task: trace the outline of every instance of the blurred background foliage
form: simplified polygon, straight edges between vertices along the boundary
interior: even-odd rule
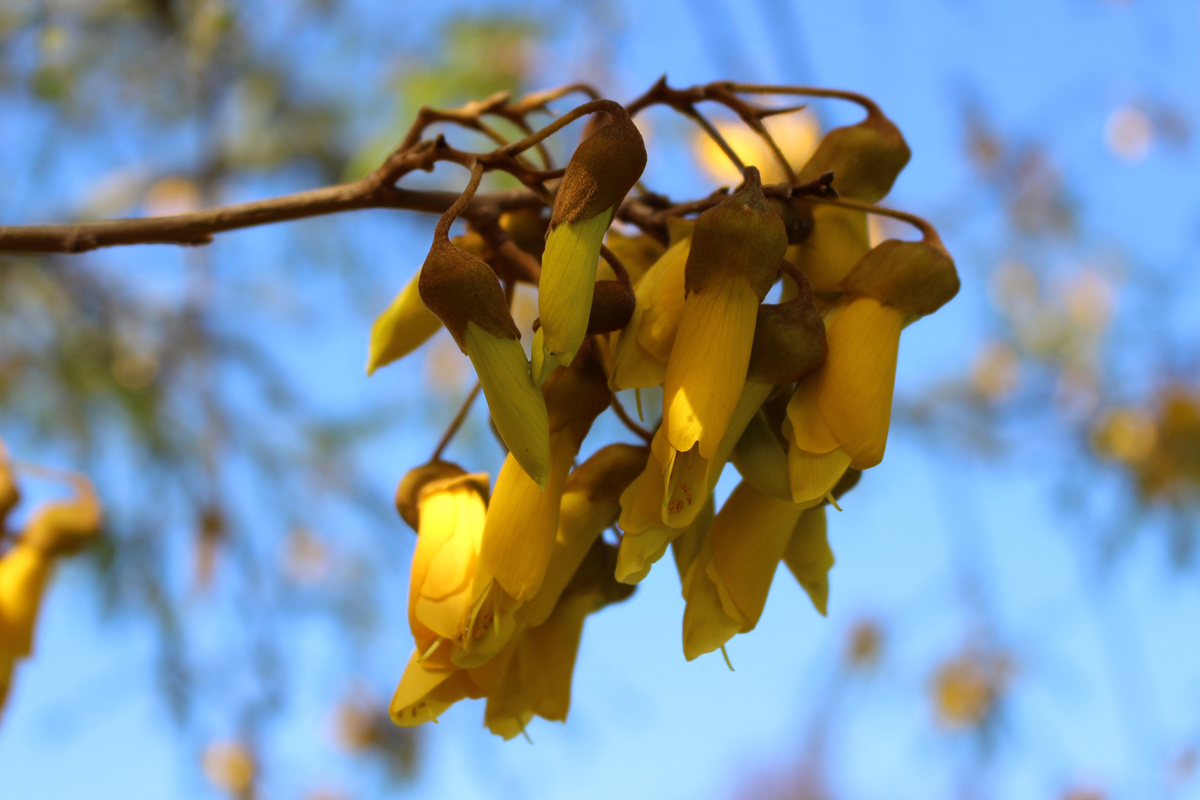
[[[867,719],[906,692],[927,712],[946,797],[1004,797],[1006,757],[1019,758],[1031,718],[1011,713],[1014,687],[1038,683],[1054,695],[1064,679],[1042,663],[1062,619],[1013,626],[998,597],[1031,579],[990,563],[978,531],[1029,523],[984,511],[960,476],[1019,475],[1053,504],[1082,575],[1076,601],[1095,621],[1130,752],[1126,773],[1096,781],[1065,762],[1048,767],[1059,798],[1195,796],[1200,709],[1182,729],[1162,729],[1147,695],[1170,706],[1170,691],[1120,609],[1122,563],[1148,546],[1161,579],[1194,601],[1200,482],[1200,317],[1194,309],[1197,193],[1196,16],[1192,4],[1072,0],[1045,12],[1060,27],[1115,14],[1142,37],[1143,62],[1120,52],[1114,74],[1094,70],[1032,112],[990,100],[989,75],[967,65],[964,43],[921,51],[948,89],[903,103],[939,102],[929,143],[897,116],[915,152],[936,148],[935,190],[899,189],[898,205],[933,220],[957,260],[966,286],[939,352],[927,337],[898,389],[893,435],[941,463],[947,510],[903,509],[911,518],[947,515],[949,596],[862,615],[838,631],[837,667],[809,687],[818,697],[789,763],[760,773],[750,764],[733,794],[748,797],[857,797],[833,756],[843,718]],[[408,638],[399,612],[411,539],[390,510],[390,489],[417,451],[430,447],[467,388],[467,371],[447,336],[424,348],[423,386],[397,378],[358,384],[368,324],[421,260],[433,220],[376,210],[223,236],[208,249],[124,248],[77,257],[4,257],[0,265],[0,434],[19,458],[79,469],[95,479],[109,509],[105,537],[72,568],[108,630],[152,630],[159,694],[193,770],[212,786],[187,784],[200,796],[270,797],[258,777],[289,768],[270,742],[295,704],[324,703],[341,757],[372,763],[351,786],[312,789],[309,798],[381,796],[421,774],[425,731],[399,731],[386,720],[386,684],[379,683],[378,641]],[[4,0],[0,5],[0,217],[7,224],[174,213],[319,186],[363,175],[403,136],[418,109],[585,80],[626,102],[668,68],[678,84],[728,77],[814,84],[839,71],[821,68],[824,19],[800,4],[708,2],[669,7],[667,21],[643,19],[638,4],[448,3],[433,9],[403,3],[321,0]],[[734,180],[709,143],[678,119],[648,116],[652,187],[682,197]],[[955,2],[916,6],[861,0],[846,58],[875,51],[868,73],[906,56],[897,15],[962,13]],[[821,104],[771,125],[797,162],[840,110]],[[494,450],[483,419],[474,414],[457,446],[464,460]],[[940,634],[914,663],[899,664],[896,642],[932,626]],[[1170,198],[1157,229],[1147,229],[1130,209],[1156,193]],[[336,654],[332,670],[313,678],[303,660],[314,648]],[[457,188],[463,176],[445,168],[415,184]],[[1196,627],[1179,632],[1194,684]],[[1169,72],[1190,67],[1191,93],[1180,93]],[[1036,83],[1038,73],[1017,68],[1010,80]],[[900,101],[876,94],[886,113]]]

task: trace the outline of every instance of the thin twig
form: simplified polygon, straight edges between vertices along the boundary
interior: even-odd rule
[[[920,230],[925,240],[932,244],[941,244],[940,238],[932,224],[920,217],[909,213],[846,198],[813,197],[812,200],[819,203],[888,217],[904,221]]]
[[[463,423],[473,403],[481,389],[481,384],[477,381],[443,435],[429,461],[435,461],[439,460],[443,452]]]
[[[614,413],[623,424],[632,432],[649,444],[653,438],[653,433],[640,425],[629,416],[615,394],[613,394],[611,404]]]
[[[612,269],[618,280],[627,286],[631,286],[631,280],[627,269],[613,251],[607,245],[601,244],[600,254]]]

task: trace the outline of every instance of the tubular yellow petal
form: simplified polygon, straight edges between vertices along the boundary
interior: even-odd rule
[[[710,534],[714,554],[706,571],[717,586],[727,614],[742,618],[742,633],[753,629],[762,613],[773,576],[792,536],[792,532],[804,511],[789,500],[781,500],[764,494],[743,480],[733,492],[715,518]]]
[[[713,556],[711,536],[706,536],[688,571],[683,583],[683,592],[686,602],[683,624],[683,648],[686,659],[690,661],[701,655],[719,649],[742,628],[742,619],[729,616],[722,603],[717,586],[712,579],[708,569]]]
[[[543,397],[530,378],[529,366],[519,340],[493,336],[472,322],[467,322],[464,334],[465,348],[478,376],[496,428],[511,453],[529,477],[541,487],[545,487],[550,465],[548,415]]]
[[[481,549],[484,564],[503,589],[515,599],[523,602],[532,599],[541,585],[546,573],[558,528],[561,497],[572,462],[578,451],[578,443],[570,430],[562,430],[550,435],[550,466],[547,483],[544,490],[532,481],[510,455],[500,471],[485,522]]]
[[[49,559],[42,551],[19,542],[0,560],[0,653],[16,657],[28,656],[32,651],[36,621],[50,565]]]
[[[754,332],[758,299],[755,289],[743,277],[735,276],[694,292],[687,298],[664,381],[664,425],[668,430],[668,441],[676,451],[686,452],[699,442],[701,456],[712,458],[733,413],[744,384]]]
[[[859,297],[827,316],[827,338],[829,350],[826,362],[817,374],[817,403],[826,422],[842,447],[850,454],[852,467],[864,469],[877,465],[883,458],[889,426],[900,332],[904,321],[903,313],[868,297]]]
[[[685,269],[691,241],[689,236],[672,245],[652,269],[654,278],[653,282],[644,281],[640,284],[637,299],[638,305],[644,307],[645,315],[636,333],[638,341],[646,350],[664,362],[668,360],[682,315],[685,301]]]
[[[773,387],[749,381],[742,388],[724,434],[712,458],[705,458],[696,446],[684,454],[668,450],[664,453],[657,451],[660,463],[667,464],[667,491],[662,512],[662,523],[674,528],[682,528],[690,524],[721,476],[725,465],[749,422],[757,412]]]
[[[839,447],[840,443],[826,423],[817,401],[817,375],[813,374],[801,380],[787,406],[787,419],[784,425],[784,433],[790,442],[811,453],[821,454],[829,452]]]
[[[444,490],[431,493],[421,504],[419,536],[414,556],[409,602],[410,616],[439,636],[453,640],[461,637],[470,611],[470,585],[478,568],[478,557],[485,516],[485,506],[482,496],[464,480]]]
[[[826,616],[829,591],[829,571],[835,563],[834,555],[828,543],[825,505],[821,505],[805,511],[795,526],[784,554],[784,561],[790,571],[807,593],[814,606],[822,616]]]
[[[787,471],[792,501],[806,508],[819,502],[833,489],[849,467],[851,460],[850,456],[844,449],[839,447],[827,453],[812,453],[802,449],[793,443],[789,447],[787,458]]]
[[[619,511],[619,505],[614,502],[593,503],[584,491],[565,492],[561,501],[558,530],[545,579],[535,596],[518,610],[517,615],[531,627],[541,625],[550,615],[563,591],[595,540],[606,528],[614,522]]]
[[[461,638],[453,643],[448,660],[453,666],[474,669],[488,663],[504,650],[525,628],[524,623],[515,616],[521,602],[512,598],[487,572],[484,566],[478,570],[470,595],[473,599],[471,616]]]
[[[779,499],[792,500],[792,495],[788,477],[788,462],[787,455],[761,413],[754,414],[731,454],[731,461],[744,479],[760,491]]]
[[[462,671],[434,669],[419,661],[419,653],[413,652],[389,705],[389,716],[396,725],[409,728],[435,719],[455,702],[468,696],[469,679]]]
[[[369,376],[377,369],[401,358],[415,350],[442,327],[442,323],[421,301],[418,290],[419,270],[374,322],[371,331],[366,371]]]
[[[867,216],[864,212],[817,204],[812,210],[813,218],[813,228],[811,233],[804,241],[787,249],[787,258],[804,272],[809,279],[815,291],[825,291],[835,287],[870,249],[870,242],[867,224]]]
[[[535,386],[541,386],[560,365],[559,361],[552,355],[548,353],[544,343],[546,330],[540,326],[534,333],[531,350],[530,375]]]
[[[645,308],[640,299],[630,322],[620,333],[617,339],[609,385],[613,392],[631,388],[646,388],[660,384],[666,378],[666,361],[658,358],[644,348],[638,340],[637,332],[641,325],[645,314]]]
[[[588,594],[565,595],[544,624],[526,631],[518,645],[517,661],[521,682],[532,701],[533,710],[542,718],[565,722],[569,708],[572,677],[585,618],[601,604]]]
[[[713,523],[715,515],[715,507],[711,493],[692,523],[679,534],[671,543],[673,557],[681,583],[681,591],[685,588],[685,579],[692,564],[700,551]]]
[[[602,239],[612,217],[612,208],[588,219],[560,224],[549,233],[542,261],[542,272],[539,284],[539,313],[544,334],[542,349],[544,356],[551,356],[560,364],[570,364],[584,339],[590,314]]]
[[[653,563],[657,562],[665,553],[668,546],[675,537],[682,533],[683,529],[670,528],[664,525],[656,525],[637,533],[626,533],[621,540],[615,572],[615,577],[618,582],[629,584],[637,584],[647,576]]]

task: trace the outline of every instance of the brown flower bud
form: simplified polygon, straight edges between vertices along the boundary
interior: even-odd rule
[[[607,376],[590,340],[584,343],[576,357],[569,367],[556,369],[541,388],[549,416],[549,428],[552,433],[571,425],[576,431],[576,438],[581,443],[595,418],[611,404],[611,393],[607,384]]]
[[[810,204],[804,202],[799,198],[791,198],[785,199],[772,197],[767,200],[783,221],[789,245],[795,245],[807,239],[814,227],[813,212]]]
[[[833,188],[842,196],[871,203],[877,202],[889,192],[895,180],[910,158],[911,152],[898,128],[872,104],[865,119],[854,125],[836,128],[827,133],[797,176],[801,182],[814,180],[827,172],[834,172]]]
[[[862,294],[904,312],[913,318],[931,314],[955,296],[960,288],[960,282],[952,259],[935,235],[923,241],[915,242],[895,240],[887,240],[869,251],[850,272],[841,285],[848,294]]]
[[[612,280],[602,280],[595,283],[591,310],[586,331],[586,336],[601,334],[623,329],[631,321],[636,305],[635,291],[624,282]]]
[[[650,447],[619,443],[604,446],[569,474],[564,492],[586,491],[589,500],[596,502],[618,502],[622,493],[644,469],[650,453]]]
[[[536,258],[540,260],[545,248],[545,241],[548,225],[548,221],[542,217],[540,210],[525,209],[503,213],[499,220],[499,225],[518,247]]]
[[[466,352],[464,336],[467,323],[472,322],[497,338],[519,339],[520,334],[511,316],[503,291],[495,274],[483,261],[451,244],[447,239],[435,238],[420,273],[419,290],[421,299],[430,310],[440,318],[462,350]]]
[[[743,187],[714,207],[704,212],[697,218],[685,269],[685,289],[688,294],[702,289],[714,282],[738,274],[743,275],[757,291],[760,300],[766,295],[778,272],[778,267],[788,246],[785,225],[762,193],[760,176],[756,167],[746,167]]]
[[[394,501],[398,512],[404,521],[416,532],[419,528],[419,507],[424,494],[447,481],[455,480],[469,474],[459,466],[450,462],[436,460],[411,469],[403,476],[396,489]],[[488,487],[485,480],[476,480],[472,482],[486,502],[488,495]]]
[[[819,366],[825,359],[827,348],[824,323],[816,308],[811,285],[803,273],[793,269],[788,273],[797,281],[797,295],[787,302],[776,305],[764,304],[759,306],[750,358],[747,380],[777,385],[793,383]]]
[[[550,227],[591,218],[617,206],[640,177],[646,165],[647,157],[644,142],[631,117],[618,106],[613,104],[610,120],[596,129],[581,142],[569,162],[556,196]]]

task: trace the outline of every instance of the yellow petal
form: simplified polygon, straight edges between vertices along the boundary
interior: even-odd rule
[[[904,321],[903,313],[868,297],[858,297],[827,317],[828,356],[817,376],[817,402],[829,428],[851,457],[851,465],[860,470],[876,466],[883,458],[889,426],[900,332]]]
[[[418,661],[419,653],[413,652],[389,705],[389,715],[395,724],[402,727],[411,727],[430,720],[434,720],[450,706],[459,700],[467,697],[466,675],[460,671],[432,669],[426,664]]]
[[[464,481],[442,491],[433,492],[421,501],[420,530],[413,560],[413,571],[410,589],[410,616],[439,636],[454,639],[461,637],[471,609],[470,585],[478,566],[478,557],[485,517],[484,501],[477,491]],[[423,638],[415,628],[413,632],[419,641]]]
[[[644,348],[638,340],[637,331],[640,327],[645,314],[645,309],[640,299],[629,324],[622,330],[617,338],[609,384],[613,392],[631,388],[646,388],[660,384],[666,378],[666,361],[658,358]]]
[[[760,491],[777,498],[791,500],[792,496],[788,478],[788,464],[787,455],[760,411],[752,418],[736,444],[730,459],[744,479]]]
[[[564,492],[561,502],[558,529],[545,578],[536,595],[518,610],[518,616],[531,627],[539,626],[549,617],[563,591],[595,541],[605,529],[614,523],[620,510],[619,504],[612,501],[593,502],[586,490]]]
[[[529,364],[518,340],[495,337],[472,322],[467,322],[464,334],[466,350],[478,376],[496,429],[514,457],[529,477],[541,487],[545,487],[550,465],[549,419],[542,393],[535,387],[530,377]]]
[[[784,425],[784,432],[788,440],[807,452],[820,454],[829,452],[840,447],[840,443],[826,423],[817,401],[817,374],[813,373],[798,382],[796,389],[787,406],[787,419]]]
[[[706,536],[683,581],[683,591],[686,602],[683,623],[683,648],[686,659],[690,661],[705,653],[711,652],[721,647],[742,628],[742,619],[729,616],[722,604],[719,592],[708,571],[708,567],[712,560],[712,545],[711,536]]]
[[[27,656],[32,652],[35,625],[50,565],[47,556],[40,550],[18,542],[0,561],[0,652],[20,657]]]
[[[687,298],[664,381],[664,425],[668,430],[668,441],[677,451],[686,452],[699,442],[701,456],[712,458],[729,422],[744,385],[754,331],[758,298],[750,283],[738,275],[694,292]]]
[[[789,500],[781,500],[762,493],[746,482],[742,482],[735,489],[715,518],[710,534],[713,552],[712,560],[707,569],[726,605],[726,614],[742,618],[741,632],[752,630],[761,615],[773,577],[803,510]],[[727,607],[731,601],[735,608]]]
[[[522,686],[532,702],[532,707],[536,714],[548,720],[565,721],[569,708],[572,677],[585,618],[598,604],[594,598],[583,594],[565,595],[544,624],[526,631],[518,645],[517,663]]]
[[[715,515],[715,507],[711,494],[691,524],[670,543],[681,584],[681,589],[686,598],[686,586],[685,579],[692,564],[700,551],[712,525]]]
[[[804,272],[811,282],[814,291],[825,291],[835,287],[870,249],[870,243],[867,222],[867,213],[824,205],[818,205],[813,208],[813,228],[811,234],[802,242],[788,249],[787,258]]]
[[[366,371],[369,376],[377,369],[401,358],[415,350],[442,327],[442,323],[421,301],[418,290],[419,270],[403,289],[398,293],[389,306],[374,322],[371,331]]]
[[[482,560],[497,582],[514,598],[522,602],[532,599],[543,581],[557,533],[562,492],[573,460],[579,449],[571,430],[561,430],[550,437],[551,455],[548,481],[544,490],[530,479],[510,455],[506,460],[498,477],[485,522],[482,544]]]
[[[655,280],[651,282],[643,281],[637,294],[638,305],[644,307],[645,315],[636,331],[637,340],[645,350],[664,362],[668,360],[682,315],[685,302],[685,269],[691,241],[689,236],[670,247],[652,269]]]
[[[784,554],[785,564],[806,592],[821,616],[826,616],[829,591],[828,573],[836,561],[828,543],[825,505],[821,505],[805,511],[795,526]]]
[[[816,454],[803,450],[795,444],[790,444],[787,459],[787,471],[792,501],[805,507],[821,501],[833,489],[849,467],[851,460],[849,455],[844,449],[839,447],[827,453]]]
[[[544,355],[553,357],[559,364],[566,365],[572,362],[585,337],[593,296],[602,239],[612,216],[612,208],[589,219],[558,225],[549,233],[542,261],[542,271],[539,283],[539,313],[544,336],[541,349]]]

